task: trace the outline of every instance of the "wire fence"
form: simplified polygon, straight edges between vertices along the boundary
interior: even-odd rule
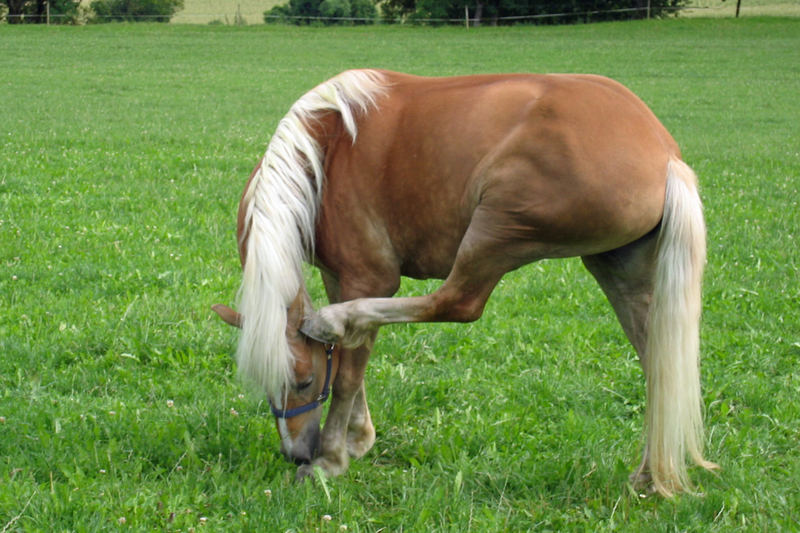
[[[264,12],[261,23],[311,24],[408,25],[460,25],[470,27],[481,25],[498,25],[536,23],[542,21],[555,22],[559,19],[573,21],[589,21],[627,14],[632,18],[650,18],[650,7],[625,8],[525,15],[475,18],[470,16],[467,9],[464,17],[454,18],[440,18],[406,17],[399,20],[390,20],[379,17],[366,18],[362,17],[335,17],[311,16],[271,15]],[[133,22],[170,22],[171,17],[164,15],[132,15],[122,18],[117,16],[111,17],[98,16],[87,11],[70,14],[53,13],[12,15],[0,12],[0,22],[12,23],[69,24],[103,23],[124,21]],[[253,23],[246,21],[238,12],[232,15],[228,13],[180,13],[183,24],[188,18],[226,25],[245,25]],[[695,5],[660,7],[660,12],[673,15],[685,11],[695,14],[709,14],[714,16],[731,11],[732,5],[701,6]],[[800,7],[797,13],[790,9],[780,13],[790,16],[800,15]],[[739,16],[738,5],[736,11],[732,16]]]
[[[465,17],[455,18],[436,18],[410,17],[396,21],[384,20],[380,18],[336,17],[318,17],[298,16],[264,15],[265,21],[270,20],[277,22],[285,20],[290,22],[300,20],[306,21],[335,22],[381,23],[386,24],[462,24],[474,25],[478,23],[522,23],[529,21],[564,18],[590,18],[597,15],[631,13],[641,13],[649,10],[646,6],[642,8],[627,8],[603,10],[595,10],[579,12],[490,17],[478,19],[469,17],[468,12]],[[674,12],[675,8],[664,8],[670,9]]]

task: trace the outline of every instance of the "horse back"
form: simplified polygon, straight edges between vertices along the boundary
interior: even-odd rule
[[[496,214],[498,239],[537,243],[536,254],[547,256],[583,255],[621,246],[647,233],[658,224],[662,213],[667,160],[679,156],[677,145],[646,105],[622,85],[600,76],[572,75],[488,75],[445,78],[425,78],[386,72],[387,94],[377,101],[377,108],[359,117],[355,142],[332,123],[325,138],[326,191],[323,198],[317,240],[320,262],[335,272],[354,271],[418,277],[446,277],[478,205]]]

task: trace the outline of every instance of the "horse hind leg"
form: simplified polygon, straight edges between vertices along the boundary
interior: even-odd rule
[[[583,263],[597,281],[610,303],[626,335],[635,349],[642,365],[647,364],[644,360],[647,336],[647,319],[653,292],[653,281],[657,235],[657,229],[628,245],[605,253],[582,257]]]
[[[665,496],[691,489],[686,466],[687,456],[704,469],[713,469],[717,466],[703,458],[703,435],[702,404],[699,373],[699,331],[701,282],[705,256],[705,227],[693,171],[681,161],[673,160],[669,164],[663,217],[659,228],[630,245],[608,253],[584,258],[584,262],[606,292],[624,329],[639,353],[647,385],[646,442],[642,464],[633,477],[633,481],[645,481],[649,475],[654,490]]]
[[[636,351],[643,369],[647,368],[646,357],[646,349],[648,330],[648,316],[653,294],[653,279],[655,267],[657,231],[655,230],[631,244],[618,249],[601,254],[582,257],[583,263],[597,281],[610,303],[624,332]],[[645,449],[640,466],[630,475],[630,480],[634,487],[641,488],[650,485],[651,480],[647,462],[648,453]]]
[[[367,338],[372,337],[380,326],[396,323],[427,322],[472,322],[481,317],[486,303],[493,289],[505,273],[546,256],[547,246],[534,242],[500,236],[503,232],[504,214],[482,206],[476,208],[469,226],[460,244],[451,271],[440,287],[434,292],[421,296],[393,298],[362,298],[329,305],[307,318],[300,329],[306,335],[345,347],[358,346]]]

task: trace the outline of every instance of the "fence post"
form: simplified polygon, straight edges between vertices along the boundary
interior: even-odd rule
[[[50,6],[49,1],[47,1],[45,2],[46,12],[46,25],[49,26],[50,24]]]
[[[469,28],[469,16],[468,7],[469,6],[465,5],[465,24],[467,31]]]
[[[736,10],[735,14],[735,18],[738,18],[739,16],[740,10],[741,0],[737,0]]]

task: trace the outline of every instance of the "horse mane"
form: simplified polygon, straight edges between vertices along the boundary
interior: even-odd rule
[[[357,135],[356,116],[375,106],[377,97],[385,92],[386,84],[381,72],[370,70],[353,70],[344,72],[314,88],[299,99],[280,122],[269,144],[260,166],[243,195],[242,202],[246,207],[242,238],[247,240],[247,255],[243,269],[243,279],[239,294],[239,307],[244,320],[236,356],[239,372],[255,381],[275,400],[280,391],[293,380],[293,357],[286,338],[287,309],[304,285],[302,263],[313,258],[315,225],[325,179],[322,148],[311,134],[309,127],[322,113],[337,112],[354,143]]]

